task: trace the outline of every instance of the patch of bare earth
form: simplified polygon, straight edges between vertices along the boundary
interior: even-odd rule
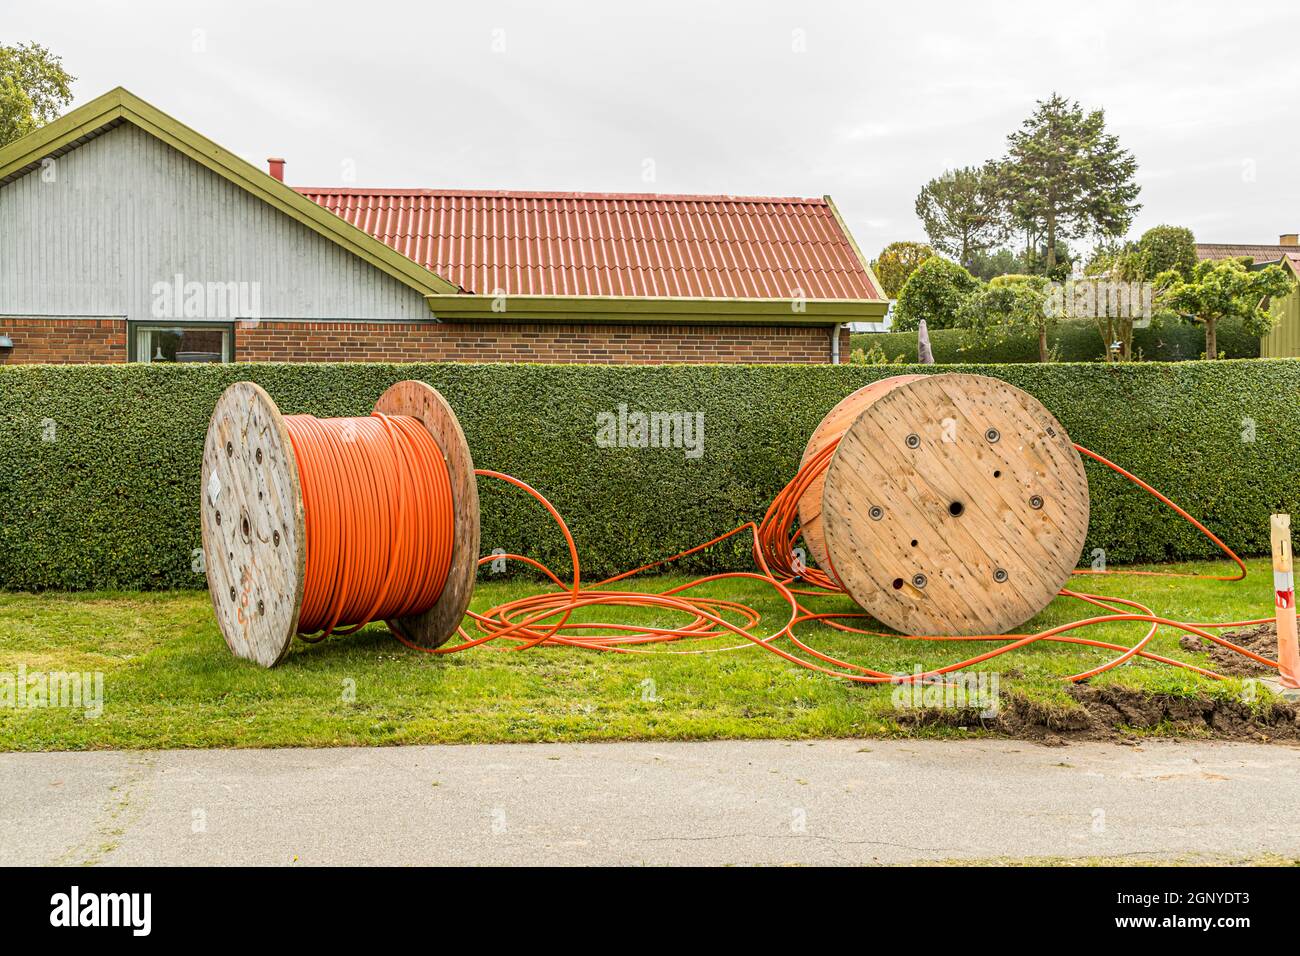
[[[1276,669],[1221,645],[1192,634],[1186,634],[1180,640],[1181,646],[1188,650],[1208,652],[1211,660],[1210,669],[1224,675],[1246,677],[1276,675]],[[1224,639],[1257,655],[1273,660],[1277,660],[1278,650],[1276,624],[1268,623],[1222,634]]]
[[[1084,683],[1067,687],[1074,706],[1055,704],[1013,692],[1001,694],[997,716],[983,719],[975,709],[927,708],[900,713],[899,724],[912,727],[948,726],[972,728],[1047,743],[1063,743],[1074,740],[1129,740],[1155,732],[1162,735],[1257,741],[1300,741],[1300,707],[1291,703],[1252,704],[1244,700],[1156,694],[1114,685],[1094,686]],[[1243,678],[1276,676],[1277,669],[1196,635],[1184,635],[1179,643],[1187,650],[1209,654],[1209,668],[1223,675]],[[1276,625],[1269,623],[1223,634],[1224,639],[1270,661],[1277,658]]]
[[[1163,736],[1211,738],[1262,742],[1300,740],[1300,710],[1290,703],[1252,704],[1242,700],[1192,696],[1150,694],[1133,688],[1076,684],[1066,688],[1074,706],[1054,704],[1012,692],[1001,695],[997,716],[983,719],[976,709],[920,708],[900,713],[899,724],[916,728],[948,726],[982,729],[1011,737],[1053,744],[1091,740],[1131,740],[1155,732]]]

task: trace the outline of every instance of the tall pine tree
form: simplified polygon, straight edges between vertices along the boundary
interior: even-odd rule
[[[1058,245],[1062,240],[1090,236],[1102,238],[1123,236],[1141,207],[1136,201],[1140,188],[1134,180],[1137,164],[1132,154],[1120,147],[1117,136],[1106,132],[1102,109],[1086,113],[1079,104],[1055,94],[1038,104],[1034,113],[1008,139],[1008,155],[996,165],[998,189],[1011,225],[1025,234],[1028,248],[1044,247],[1044,270],[1050,274],[1056,266]]]

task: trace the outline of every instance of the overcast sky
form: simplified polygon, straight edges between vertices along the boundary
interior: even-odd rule
[[[291,184],[833,196],[869,257],[894,239],[925,239],[912,205],[920,186],[950,166],[976,164],[1003,153],[1007,135],[1053,90],[1105,111],[1109,127],[1138,158],[1143,207],[1130,235],[1161,222],[1188,225],[1203,242],[1276,242],[1280,232],[1300,231],[1300,6],[1286,2],[1058,3],[893,2],[884,4],[771,2],[427,2],[69,2],[0,0],[0,42],[37,41],[64,56],[80,104],[120,84],[253,163],[284,155]]]

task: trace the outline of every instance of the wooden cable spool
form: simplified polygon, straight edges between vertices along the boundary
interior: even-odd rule
[[[1058,421],[1034,397],[1000,380],[971,374],[906,375],[876,382],[847,396],[826,416],[809,440],[805,461],[838,437],[839,441],[828,468],[800,501],[800,525],[810,553],[862,608],[891,628],[905,634],[968,635],[1004,633],[1039,613],[1058,593],[1078,563],[1088,528],[1089,492],[1081,458]]]
[[[307,554],[306,516],[299,467],[282,413],[265,390],[252,382],[232,384],[219,398],[210,421],[203,455],[201,529],[208,585],[220,631],[233,654],[271,668],[284,659],[296,635],[303,602]],[[453,550],[448,576],[435,604],[420,613],[393,622],[410,641],[422,647],[440,647],[457,629],[469,604],[475,583],[479,544],[479,503],[473,463],[462,429],[449,405],[437,391],[423,382],[402,381],[388,388],[374,405],[374,412],[417,419],[429,432],[447,464],[454,506]]]

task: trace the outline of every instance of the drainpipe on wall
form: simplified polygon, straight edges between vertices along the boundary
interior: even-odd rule
[[[840,335],[843,327],[843,323],[838,323],[832,327],[831,356],[831,364],[837,365],[841,363]]]

